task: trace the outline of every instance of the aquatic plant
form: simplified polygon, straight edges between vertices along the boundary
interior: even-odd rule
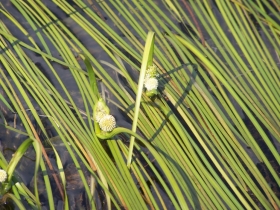
[[[70,205],[78,208],[99,209],[276,209],[280,206],[279,193],[280,180],[278,171],[280,163],[279,149],[280,137],[279,47],[280,15],[279,0],[267,1],[197,1],[193,0],[119,1],[23,1],[11,0],[1,6],[0,43],[0,70],[1,130],[13,132],[19,136],[24,136],[29,145],[33,144],[36,152],[34,190],[26,188],[28,183],[9,181],[12,191],[5,191],[2,200],[12,199],[19,208],[30,207],[40,209],[42,204],[49,209],[70,209]],[[71,203],[69,183],[71,171],[82,186],[82,193],[74,196],[81,199]],[[7,172],[8,180],[12,180],[16,164],[6,170],[8,163],[5,156],[8,150],[2,150],[0,165]],[[11,113],[16,119],[11,124],[11,117],[6,113]],[[41,183],[46,190],[38,189],[37,183]],[[42,174],[41,181],[35,174]],[[64,161],[65,151],[68,158]],[[71,163],[70,170],[66,170]]]

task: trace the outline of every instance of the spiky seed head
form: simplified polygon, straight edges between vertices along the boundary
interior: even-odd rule
[[[7,178],[7,172],[5,170],[1,169],[0,170],[0,182],[4,182]]]
[[[110,112],[110,111],[108,107],[102,98],[100,98],[94,106],[94,112],[93,117],[94,115],[94,121],[95,119],[98,123],[102,117],[109,114]]]
[[[116,126],[116,122],[114,117],[111,115],[107,115],[103,117],[99,122],[100,129],[103,131],[108,132],[112,131]]]

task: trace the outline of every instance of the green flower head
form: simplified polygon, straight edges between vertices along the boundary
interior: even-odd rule
[[[110,111],[109,109],[102,98],[100,98],[96,104],[94,106],[94,121],[95,119],[97,123],[98,122],[105,116],[108,115]]]
[[[145,76],[146,80],[148,78],[153,78],[158,77],[157,69],[158,69],[156,65],[152,64],[153,65],[150,65],[146,71],[146,75]]]

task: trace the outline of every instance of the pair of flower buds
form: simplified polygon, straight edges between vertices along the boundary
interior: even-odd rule
[[[98,102],[95,104],[94,111],[94,120],[98,123],[101,130],[105,132],[109,132],[113,130],[115,128],[116,124],[115,118],[111,115],[110,114],[109,115],[110,111],[108,107],[105,103],[103,99],[101,97]]]
[[[111,115],[110,116],[110,111],[104,100],[101,97],[98,102],[95,104],[94,111],[94,119],[99,125],[100,129],[104,132],[111,132],[116,126],[116,122],[115,118]],[[157,69],[156,65],[152,64],[153,65],[149,66],[146,72],[144,82],[144,87],[146,88],[146,92],[147,96],[151,97],[157,94],[158,81],[157,78],[158,76]]]

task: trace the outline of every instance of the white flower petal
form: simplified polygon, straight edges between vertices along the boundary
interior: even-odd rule
[[[150,79],[146,79],[144,83],[144,85],[147,90],[148,91],[157,89],[158,85],[158,80],[155,78],[148,78]]]
[[[4,182],[7,178],[7,174],[5,170],[1,169],[0,170],[0,182]]]

